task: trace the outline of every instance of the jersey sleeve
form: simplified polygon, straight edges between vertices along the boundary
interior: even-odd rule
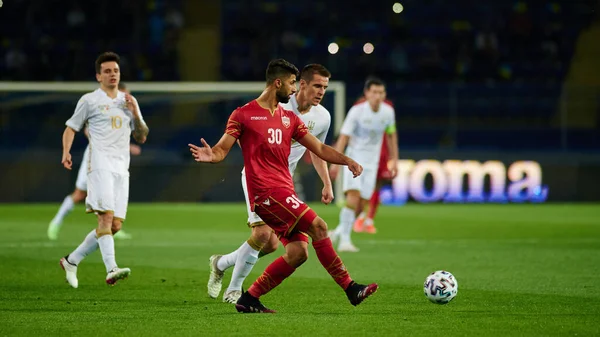
[[[137,100],[134,96],[133,99],[133,101],[137,108],[138,114],[140,119],[143,121],[143,116]],[[135,118],[131,118],[130,125],[130,127],[132,131],[135,130]]]
[[[302,120],[299,117],[292,113],[290,113],[291,116],[294,121],[293,126],[294,124],[294,129],[292,134],[292,138],[297,141],[298,141],[308,134],[309,130]]]
[[[349,136],[353,136],[355,131],[357,127],[357,121],[356,114],[357,116],[357,111],[355,107],[354,107],[349,110],[349,111],[343,123],[341,128],[340,133],[341,134]]]
[[[240,109],[236,109],[230,116],[226,127],[225,133],[230,135],[237,139],[242,135],[243,131],[243,115],[240,111]]]
[[[386,127],[385,132],[386,134],[390,135],[396,132],[396,131],[395,110],[392,107],[390,118]]]
[[[76,131],[79,132],[85,124],[89,116],[89,105],[87,101],[84,96],[79,100],[75,109],[74,113],[69,120],[67,120],[65,124]]]

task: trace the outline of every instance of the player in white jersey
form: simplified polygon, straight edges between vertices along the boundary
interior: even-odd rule
[[[395,164],[389,167],[392,178],[397,174],[396,163],[398,159],[398,150],[395,120],[395,112],[392,106],[383,103],[385,96],[385,85],[380,79],[370,78],[365,83],[364,92],[366,101],[355,105],[350,109],[342,126],[339,138],[336,143],[336,149],[359,162],[364,166],[363,174],[355,179],[345,169],[342,175],[343,183],[343,190],[345,194],[346,202],[340,213],[340,223],[330,236],[334,240],[339,240],[338,251],[357,252],[358,248],[354,246],[350,238],[352,228],[356,218],[362,211],[374,192],[376,185],[378,167],[384,132],[387,138],[390,157],[390,162]],[[330,171],[333,180],[339,174],[339,166],[333,164]]]
[[[96,213],[98,222],[97,228],[91,231],[74,251],[61,259],[60,264],[66,272],[67,282],[74,288],[78,288],[77,266],[86,256],[99,248],[107,271],[106,283],[112,285],[130,274],[130,268],[119,268],[116,263],[113,233],[119,231],[126,216],[129,190],[129,168],[130,156],[129,149],[131,134],[138,143],[145,143],[149,130],[144,121],[136,99],[132,96],[117,90],[120,79],[119,56],[111,51],[100,55],[95,63],[97,80],[100,84],[100,88],[83,96],[79,101],[72,117],[67,121],[63,137],[63,148],[62,163],[65,168],[71,170],[72,164],[70,151],[75,134],[87,125],[89,132],[90,157],[88,171],[88,194],[86,200],[87,213]]]
[[[231,282],[223,296],[223,302],[236,303],[241,294],[242,283],[250,272],[258,258],[276,250],[278,246],[278,238],[256,213],[252,212],[248,200],[248,194],[245,173],[242,169],[242,186],[245,194],[248,216],[248,225],[252,230],[251,237],[236,250],[226,255],[213,255],[210,259],[210,275],[208,283],[208,293],[210,297],[217,298],[221,290],[224,271],[234,265]],[[331,122],[330,112],[320,104],[326,91],[331,74],[324,66],[317,64],[309,64],[303,68],[300,74],[300,88],[296,95],[291,97],[289,102],[282,106],[287,110],[293,111],[304,123],[312,134],[318,138],[321,142],[325,141]],[[331,203],[333,199],[333,190],[326,162],[311,152],[311,159],[315,168],[323,183],[322,196],[321,201],[325,204]],[[290,172],[293,176],[296,167],[307,149],[298,142],[293,142],[288,160]],[[285,246],[288,241],[282,237],[282,242]]]
[[[58,211],[50,223],[47,230],[47,235],[50,240],[56,240],[64,219],[72,210],[75,204],[84,201],[87,195],[87,182],[88,166],[90,158],[89,155],[89,146],[87,146],[84,153],[78,172],[74,191],[65,197]],[[115,239],[127,239],[131,238],[131,235],[122,230],[120,230],[113,234]],[[133,155],[138,155],[142,152],[140,146],[136,144],[130,144],[130,153]],[[124,83],[120,82],[118,86],[120,91],[130,94],[130,92],[127,88]],[[84,133],[89,140],[88,128],[84,128]]]

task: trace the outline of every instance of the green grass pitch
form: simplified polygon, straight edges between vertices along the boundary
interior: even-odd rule
[[[588,336],[600,334],[600,287],[596,283],[600,275],[600,205],[551,204],[533,205],[410,205],[398,208],[382,207],[376,220],[379,232],[375,235],[354,234],[354,240],[361,252],[340,254],[353,278],[360,282],[378,282],[381,290],[357,307],[351,306],[343,293],[320,265],[311,246],[309,260],[279,287],[262,298],[264,304],[279,312],[272,315],[238,314],[233,306],[207,297],[208,258],[211,254],[228,252],[237,248],[248,236],[244,204],[131,204],[125,228],[133,235],[133,240],[116,242],[117,263],[132,270],[131,277],[111,288],[104,283],[105,272],[99,251],[88,257],[79,266],[79,289],[70,289],[58,264],[60,257],[72,251],[95,225],[95,217],[85,214],[81,205],[66,219],[57,242],[46,240],[46,227],[59,205],[5,204],[0,209],[0,336],[100,336],[113,335],[136,336],[172,335],[241,336],[430,336],[435,335],[476,336]],[[448,270],[456,276],[460,287],[456,299],[448,305],[431,304],[423,295],[423,282],[429,273],[439,269]],[[277,252],[260,260],[244,285],[246,289],[273,259],[282,254],[281,246]],[[337,224],[338,208],[313,204],[315,209],[333,228]]]

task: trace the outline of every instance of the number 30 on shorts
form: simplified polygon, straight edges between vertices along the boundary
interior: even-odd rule
[[[286,198],[286,202],[294,209],[295,209],[299,208],[301,204],[305,204],[297,197],[298,196],[292,195]]]

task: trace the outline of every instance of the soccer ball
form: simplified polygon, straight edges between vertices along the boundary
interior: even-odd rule
[[[446,271],[440,270],[432,273],[427,277],[424,283],[424,294],[431,302],[439,304],[445,304],[451,301],[457,295],[458,287],[457,281],[451,273]]]

